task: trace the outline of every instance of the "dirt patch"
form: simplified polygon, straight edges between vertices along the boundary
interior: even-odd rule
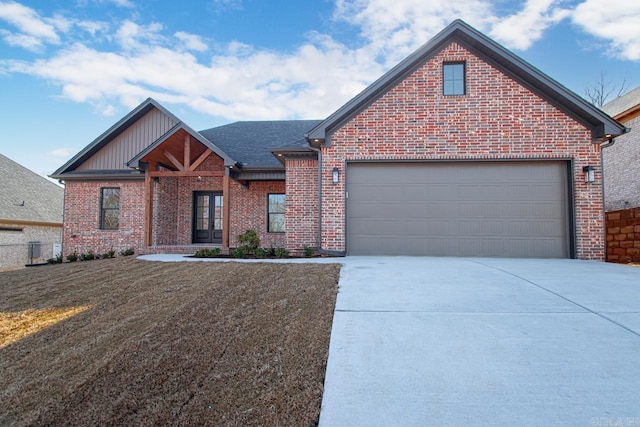
[[[0,349],[27,336],[37,332],[90,308],[90,306],[77,307],[30,310],[25,310],[17,312],[0,312]]]
[[[120,258],[0,273],[0,313],[91,306],[91,307],[0,349],[0,425],[49,424],[208,425],[314,425],[318,419],[339,270],[339,265],[310,264],[228,263],[159,263]]]

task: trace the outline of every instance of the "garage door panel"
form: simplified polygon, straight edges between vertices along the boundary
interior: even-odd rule
[[[349,164],[347,171],[347,250],[349,254],[425,255],[527,257],[568,257],[569,248],[567,162],[486,162],[480,163],[452,162],[448,163],[393,163]]]

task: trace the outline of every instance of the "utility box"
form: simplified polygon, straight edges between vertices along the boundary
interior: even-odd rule
[[[55,243],[53,244],[52,257],[54,259],[62,255],[62,244],[60,243]]]
[[[33,260],[41,257],[41,242],[30,242],[28,243],[29,253],[29,259],[31,264],[33,264]]]

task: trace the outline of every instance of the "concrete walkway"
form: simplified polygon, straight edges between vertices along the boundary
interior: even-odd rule
[[[640,269],[619,265],[573,260],[533,260],[393,257],[348,257],[328,259],[298,260],[294,262],[339,262],[343,264],[332,332],[320,421],[322,427],[376,426],[640,426]],[[197,260],[167,255],[152,255],[141,258],[160,260]]]

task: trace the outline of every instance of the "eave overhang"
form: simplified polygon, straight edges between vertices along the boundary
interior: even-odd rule
[[[280,181],[285,180],[285,171],[284,167],[274,166],[244,166],[240,167],[236,166],[227,168],[229,177],[237,181],[267,181],[276,180]]]
[[[285,160],[317,160],[318,157],[317,152],[306,147],[288,147],[284,148],[270,148],[269,150],[284,167],[285,164]]]
[[[73,171],[58,175],[57,176],[51,175],[51,178],[58,179],[63,181],[84,180],[82,181],[91,180],[129,180],[144,179],[144,173],[140,171],[128,169],[123,169],[121,170],[91,170]]]
[[[340,127],[445,48],[451,43],[456,42],[493,66],[582,124],[591,131],[593,141],[599,143],[625,133],[625,127],[539,70],[461,20],[456,20],[412,54],[406,58],[359,94],[311,130],[305,136],[310,145],[331,145],[331,134]]]

